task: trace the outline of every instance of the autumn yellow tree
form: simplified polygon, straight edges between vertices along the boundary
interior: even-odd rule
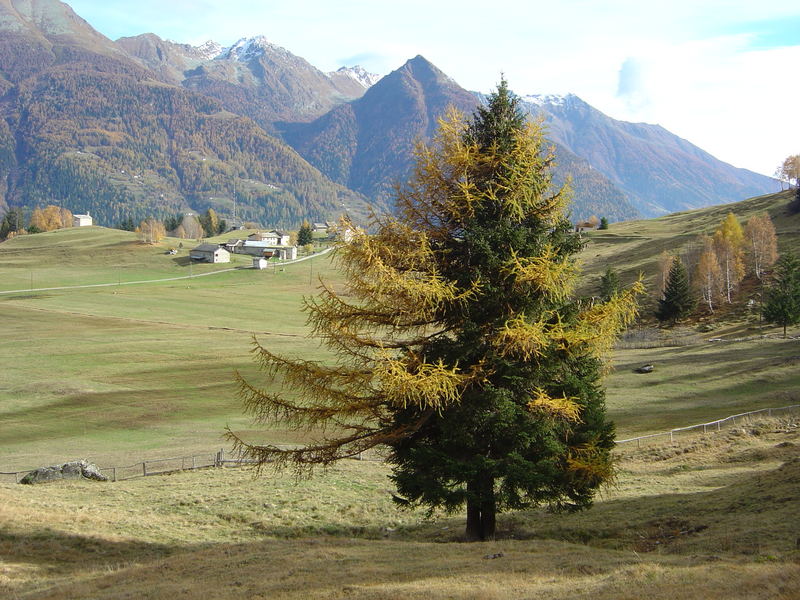
[[[762,279],[765,271],[771,267],[778,258],[777,239],[775,228],[769,216],[765,213],[750,218],[745,227],[745,233],[753,272],[758,279]]]
[[[788,156],[776,169],[775,175],[779,180],[800,187],[800,154]]]
[[[713,236],[717,255],[722,273],[723,281],[723,291],[726,302],[731,303],[735,290],[745,274],[744,257],[745,239],[743,230],[736,216],[732,212],[728,214]]]
[[[164,224],[153,217],[149,217],[142,221],[135,231],[141,241],[148,244],[155,244],[162,240],[166,235]]]
[[[702,250],[699,259],[694,280],[702,301],[708,308],[710,313],[714,313],[714,306],[718,304],[723,295],[723,278],[713,238],[709,236],[701,236],[700,243]]]
[[[43,232],[48,231],[47,226],[47,222],[44,215],[43,211],[39,208],[35,208],[32,212],[30,217],[28,229],[32,232]]]
[[[372,236],[355,227],[350,242],[339,245],[335,258],[347,282],[342,290],[323,282],[320,294],[305,304],[312,329],[338,357],[329,363],[280,356],[256,342],[254,353],[274,387],[262,387],[239,375],[238,381],[246,409],[260,422],[278,423],[312,432],[312,442],[294,449],[255,443],[232,431],[228,434],[242,453],[263,465],[294,466],[301,472],[380,446],[384,447],[402,503],[455,510],[466,505],[466,539],[492,538],[497,511],[545,503],[557,509],[588,507],[596,488],[613,474],[613,426],[606,420],[601,380],[605,358],[616,335],[634,316],[639,283],[604,303],[583,302],[572,297],[577,275],[574,257],[581,244],[564,215],[567,193],[551,185],[552,154],[546,147],[540,125],[528,125],[516,99],[504,82],[470,121],[451,111],[431,145],[418,147],[412,180],[398,190],[396,216],[375,219]]]

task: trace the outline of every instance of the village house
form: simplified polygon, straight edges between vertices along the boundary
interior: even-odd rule
[[[260,257],[270,258],[275,257],[284,260],[293,260],[297,258],[297,246],[279,245],[273,244],[268,241],[256,241],[248,239],[244,241],[241,247],[237,248],[235,252]]]
[[[288,246],[290,242],[290,236],[288,233],[276,230],[265,232],[257,232],[248,236],[248,241],[259,242],[264,242],[274,246]]]
[[[189,255],[190,259],[201,262],[218,263],[226,263],[230,262],[230,254],[226,249],[215,244],[204,243],[191,250]]]
[[[231,253],[241,253],[242,247],[243,247],[244,241],[240,239],[230,239],[226,242],[225,247],[226,250]]]
[[[326,222],[322,223],[317,222],[313,223],[312,228],[312,232],[317,233],[323,233],[327,234],[331,228],[330,222]]]
[[[93,226],[93,219],[89,213],[85,214],[73,214],[73,227]]]

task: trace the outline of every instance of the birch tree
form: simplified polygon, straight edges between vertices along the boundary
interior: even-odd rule
[[[765,213],[751,217],[746,224],[745,231],[753,272],[760,281],[763,277],[765,269],[769,269],[774,264],[778,257],[777,238],[774,226],[769,216]]]

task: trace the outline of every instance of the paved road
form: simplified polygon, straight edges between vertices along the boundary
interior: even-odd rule
[[[0,291],[0,295],[19,293],[63,290],[106,287],[143,284],[192,279],[200,277],[215,275],[222,273],[240,270],[252,269],[252,267],[234,267],[211,272],[159,279],[93,284],[39,288],[29,288],[14,290]],[[312,255],[289,261],[278,263],[282,266],[294,264],[318,257],[328,253],[334,249],[330,247],[320,252]]]

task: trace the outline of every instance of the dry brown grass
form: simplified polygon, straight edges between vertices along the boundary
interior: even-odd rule
[[[459,599],[530,598],[756,598],[796,598],[800,583],[797,500],[800,495],[800,432],[795,421],[770,421],[703,437],[685,438],[677,445],[630,450],[621,456],[619,481],[588,512],[559,516],[536,510],[503,515],[497,540],[479,544],[460,543],[462,517],[396,510],[391,503],[387,468],[379,463],[348,461],[306,482],[272,474],[259,480],[241,469],[209,470],[107,484],[63,482],[40,487],[0,484],[0,597],[35,599],[199,598],[210,599],[253,598]]]

